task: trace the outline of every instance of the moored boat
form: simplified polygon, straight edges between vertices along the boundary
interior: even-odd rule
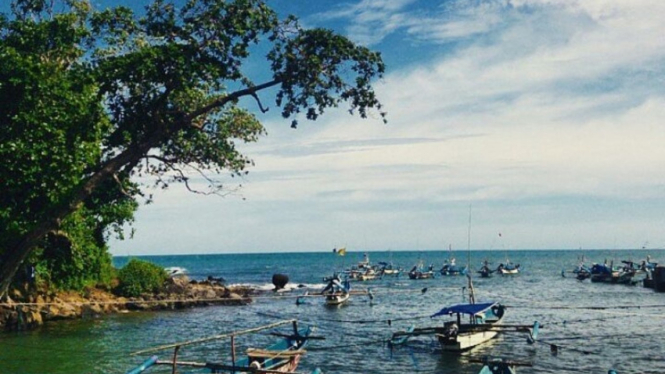
[[[325,303],[328,305],[340,305],[344,303],[349,300],[350,296],[350,290],[351,288],[348,279],[343,280],[336,274],[332,277],[324,279],[329,283],[320,293],[325,296]]]
[[[414,280],[427,279],[434,278],[433,264],[429,266],[429,270],[424,270],[422,261],[420,263],[416,265],[410,270],[408,274],[409,278]]]
[[[487,356],[479,359],[477,358],[472,358],[468,360],[470,362],[481,363],[484,365],[479,373],[480,374],[516,374],[517,372],[516,367],[521,366],[532,366],[531,362],[524,362],[509,360],[503,358],[499,358]]]
[[[511,275],[518,274],[520,271],[520,264],[514,264],[509,260],[507,260],[505,264],[503,263],[502,263],[497,267],[496,271],[504,275]]]
[[[301,358],[305,353],[304,348],[310,339],[316,338],[310,335],[313,330],[310,326],[298,328],[296,320],[289,320],[252,329],[184,342],[171,344],[137,352],[135,354],[161,351],[174,348],[174,354],[167,360],[159,360],[157,356],[153,356],[125,374],[138,374],[147,370],[151,367],[161,365],[170,366],[175,373],[178,368],[188,368],[200,373],[293,373],[297,368]],[[212,361],[201,362],[183,361],[177,361],[177,353],[183,347],[226,338],[231,338],[231,362],[222,364]],[[292,334],[271,333],[279,338],[275,343],[263,349],[248,348],[245,357],[236,360],[235,338],[241,335],[274,328],[289,323],[293,324]]]
[[[491,269],[489,265],[491,264],[486,260],[485,260],[482,265],[480,269],[478,272],[482,278],[487,278],[491,277],[495,270]]]
[[[440,274],[446,276],[462,275],[466,275],[467,271],[467,266],[460,266],[456,264],[456,259],[452,256],[452,252],[451,245],[449,245],[449,258],[444,261],[444,264],[440,270]]]

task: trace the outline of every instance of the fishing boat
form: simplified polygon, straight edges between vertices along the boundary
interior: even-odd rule
[[[478,272],[482,278],[487,278],[491,277],[495,270],[490,268],[490,264],[486,259],[482,264],[481,268]]]
[[[187,269],[186,269],[182,267],[166,267],[164,269],[168,276],[171,277],[185,276],[187,273]]]
[[[378,271],[381,276],[399,276],[402,270],[401,268],[394,266],[392,262],[389,263],[385,262],[379,262],[379,271]]]
[[[293,373],[297,368],[301,358],[306,352],[304,348],[310,339],[321,339],[323,338],[310,336],[313,328],[309,326],[299,329],[296,320],[288,320],[252,329],[184,342],[171,344],[137,352],[133,355],[169,350],[174,349],[173,353],[168,360],[159,360],[158,356],[153,356],[125,374],[139,374],[152,367],[162,365],[171,367],[174,374],[178,368],[188,368],[197,373]],[[222,364],[214,361],[199,362],[178,361],[177,356],[180,349],[187,346],[204,343],[227,338],[231,338],[231,362]],[[236,359],[236,349],[235,340],[238,336],[274,328],[286,324],[293,324],[293,330],[292,334],[271,333],[279,338],[274,344],[262,349],[251,348],[247,349],[245,357]]]
[[[434,335],[440,344],[443,351],[462,352],[473,348],[490,340],[495,337],[501,332],[523,332],[529,335],[530,342],[535,341],[538,333],[539,325],[537,321],[534,325],[511,325],[501,324],[505,313],[505,307],[497,302],[479,303],[458,304],[443,308],[431,316],[432,318],[442,316],[453,316],[452,320],[444,322],[442,326],[415,328],[410,331],[397,332],[393,334],[391,341],[394,345],[406,343],[405,336],[409,337],[423,335]]]
[[[339,276],[336,274],[329,278],[323,279],[328,282],[327,286],[320,293],[325,296],[325,301],[326,305],[340,305],[348,301],[350,297],[350,291],[351,287],[347,278],[343,282]]]
[[[629,284],[633,284],[633,277],[637,274],[637,270],[631,266],[615,267],[613,260],[608,266],[607,262],[602,264],[596,263],[591,267],[590,276],[591,282],[598,283]]]
[[[452,255],[452,250],[449,244],[449,258],[445,260],[444,264],[440,270],[440,274],[446,276],[462,275],[466,275],[467,271],[467,267],[463,266],[459,266],[456,264],[456,260]]]
[[[409,278],[414,280],[429,279],[434,278],[433,264],[429,266],[429,270],[425,270],[422,261],[421,261],[411,269],[408,274]]]
[[[503,275],[511,275],[518,274],[520,271],[520,264],[514,264],[509,260],[507,260],[505,264],[503,263],[502,263],[497,267],[496,271]]]
[[[482,358],[471,358],[467,361],[475,363],[481,363],[484,365],[479,373],[480,374],[517,374],[516,367],[521,366],[534,366],[529,362],[524,362],[509,360],[503,358],[499,358],[486,356]]]

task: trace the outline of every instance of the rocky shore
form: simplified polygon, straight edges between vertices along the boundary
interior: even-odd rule
[[[81,293],[73,292],[49,292],[42,290],[30,290],[27,285],[22,289],[16,289],[10,292],[9,299],[0,304],[0,330],[17,330],[34,329],[49,321],[83,318],[95,318],[106,314],[150,310],[169,310],[216,305],[244,305],[250,303],[252,290],[245,287],[229,288],[218,282],[205,281],[199,282],[191,281],[186,277],[177,277],[169,279],[162,292],[155,294],[146,294],[136,298],[117,297],[108,290],[97,288],[90,288]]]

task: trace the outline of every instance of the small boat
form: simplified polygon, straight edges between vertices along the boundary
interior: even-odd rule
[[[379,262],[379,271],[378,271],[381,276],[387,275],[388,276],[399,276],[402,270],[401,268],[397,267],[394,266],[392,262],[391,263],[383,262]]]
[[[625,266],[621,267],[615,267],[612,260],[608,266],[606,262],[602,264],[595,263],[591,268],[590,275],[591,282],[598,283],[628,284],[634,284],[633,277],[637,274],[637,270],[632,266],[632,262],[627,261]]]
[[[480,269],[478,272],[482,278],[488,278],[492,276],[492,274],[497,270],[494,270],[489,267],[490,263],[486,260],[485,260],[482,265]]]
[[[414,280],[427,279],[434,278],[433,264],[429,266],[429,270],[426,271],[424,270],[422,261],[417,265],[416,265],[410,270],[408,274],[409,278]]]
[[[183,276],[187,274],[187,269],[182,267],[166,267],[164,269],[169,277],[172,277]]]
[[[496,271],[504,275],[509,275],[518,274],[520,271],[520,264],[514,264],[509,260],[507,260],[505,264],[501,263],[497,268]]]
[[[440,274],[445,276],[458,275],[466,275],[467,271],[467,267],[461,266],[456,265],[456,259],[452,255],[452,250],[449,244],[449,254],[450,254],[449,258],[445,260],[444,264],[440,270]]]
[[[534,325],[505,325],[501,323],[505,313],[505,307],[497,302],[459,304],[444,308],[430,317],[435,317],[447,315],[456,317],[452,320],[444,322],[443,326],[415,328],[410,331],[398,332],[394,333],[391,340],[394,345],[407,342],[404,336],[435,335],[444,351],[460,352],[468,350],[488,341],[501,332],[508,331],[513,331],[528,333],[530,342],[535,341],[538,333],[539,325],[537,321]],[[462,321],[468,318],[466,322]]]
[[[323,279],[329,283],[320,293],[325,296],[325,301],[326,305],[340,305],[344,303],[349,300],[350,296],[350,291],[351,287],[347,278],[343,282],[339,276],[336,274],[331,277]]]
[[[296,320],[288,320],[269,325],[238,332],[226,334],[158,347],[137,352],[135,354],[161,351],[174,348],[174,354],[167,360],[159,360],[157,356],[153,356],[125,374],[139,374],[154,366],[161,365],[170,366],[175,373],[177,368],[184,367],[195,369],[197,373],[292,373],[296,370],[301,358],[305,353],[304,348],[310,339],[322,339],[310,335],[313,329],[312,327],[298,328]],[[205,362],[177,361],[177,354],[180,349],[186,346],[203,343],[224,338],[231,338],[231,362],[226,364],[209,361]],[[236,360],[235,338],[241,335],[274,328],[288,323],[293,323],[293,333],[289,334],[273,333],[271,334],[280,337],[278,341],[264,349],[249,348],[246,352],[246,356]]]
[[[532,366],[531,362],[523,362],[510,360],[499,358],[491,357],[487,356],[480,359],[472,358],[468,360],[469,362],[480,363],[484,365],[479,374],[517,374],[516,367],[521,366]]]

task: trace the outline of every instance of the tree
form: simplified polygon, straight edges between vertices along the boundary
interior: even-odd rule
[[[234,175],[244,173],[251,161],[236,149],[235,141],[254,142],[265,131],[250,108],[266,111],[258,94],[273,94],[283,117],[291,119],[293,128],[301,116],[314,121],[327,109],[347,102],[350,112],[366,117],[369,110],[377,110],[386,121],[370,81],[383,75],[385,67],[378,54],[326,29],[303,29],[293,16],[282,20],[261,0],[188,0],[180,9],[169,0],[153,0],[142,17],[123,7],[94,12],[85,0],[60,0],[70,8],[58,14],[46,0],[14,0],[12,15],[0,18],[0,99],[12,96],[17,104],[1,108],[0,121],[11,130],[0,139],[0,155],[12,158],[10,167],[0,170],[0,177],[30,178],[37,190],[23,192],[19,181],[0,207],[0,216],[12,227],[0,229],[1,244],[0,295],[5,294],[12,276],[34,248],[110,181],[127,184],[127,177],[150,174],[160,183],[182,182],[190,189],[187,167],[207,176],[226,171]],[[265,49],[265,79],[255,82],[242,71],[254,52]],[[222,186],[210,179],[213,194]],[[13,152],[26,153],[20,159]],[[41,173],[47,173],[47,180],[41,180]],[[23,66],[16,73],[12,66]]]

